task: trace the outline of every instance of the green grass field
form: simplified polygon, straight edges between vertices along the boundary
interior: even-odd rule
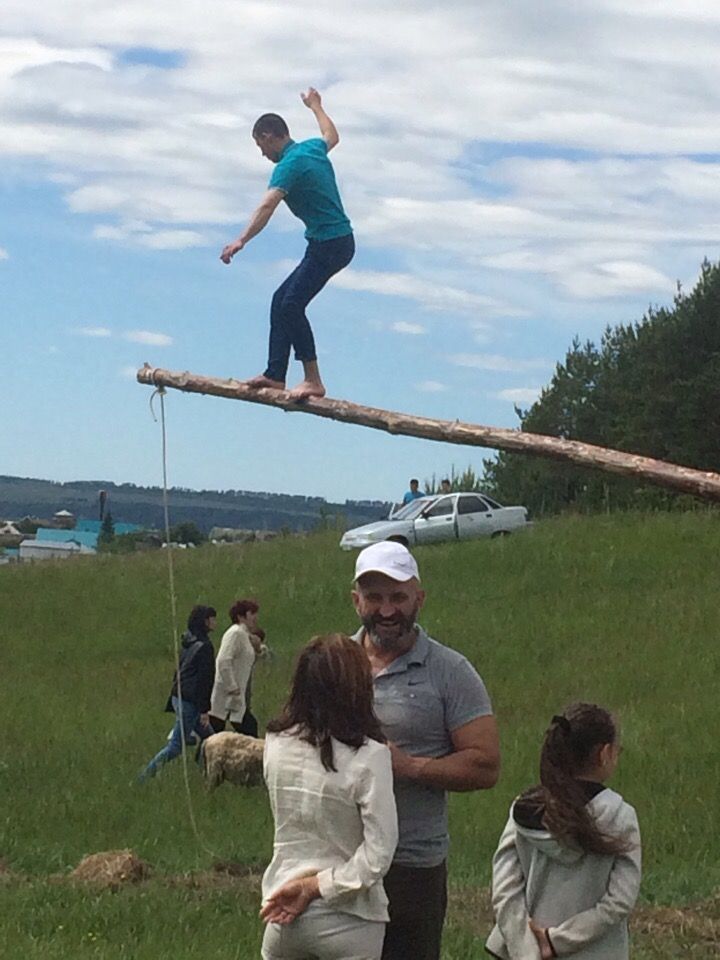
[[[166,554],[155,553],[0,568],[0,594],[5,730],[0,757],[0,858],[9,872],[0,879],[0,956],[9,960],[90,960],[258,957],[257,884],[247,880],[218,883],[209,870],[217,859],[261,866],[271,849],[271,822],[263,791],[224,786],[209,797],[195,768],[189,770],[190,792],[201,837],[190,826],[181,762],[141,789],[133,783],[137,771],[162,744],[172,719],[162,711],[173,671]],[[614,785],[638,809],[644,840],[643,922],[637,925],[635,956],[643,960],[718,955],[720,836],[716,823],[720,759],[717,743],[719,518],[711,513],[557,520],[507,540],[431,547],[416,551],[429,599],[421,620],[432,635],[470,656],[488,685],[499,718],[503,750],[503,776],[494,791],[452,797],[452,903],[445,955],[449,960],[480,956],[489,918],[484,896],[493,851],[514,794],[535,779],[540,740],[549,717],[572,698],[594,699],[618,711],[625,749]],[[211,603],[222,615],[237,596],[257,596],[275,660],[256,669],[254,709],[263,724],[283,700],[295,652],[313,633],[356,628],[349,593],[354,557],[338,550],[336,533],[174,554],[181,617],[197,602]],[[153,880],[115,893],[87,891],[62,880],[86,853],[129,847],[154,867]],[[688,907],[683,924],[655,922],[663,906]]]

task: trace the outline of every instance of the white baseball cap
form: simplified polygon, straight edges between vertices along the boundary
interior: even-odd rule
[[[371,572],[380,573],[398,582],[405,582],[413,578],[420,580],[417,563],[407,548],[402,543],[391,541],[383,541],[363,549],[358,555],[355,570],[355,581],[365,574]]]

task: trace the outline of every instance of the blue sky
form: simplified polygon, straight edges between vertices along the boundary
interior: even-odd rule
[[[235,237],[264,190],[270,170],[249,137],[253,119],[270,108],[285,115],[297,140],[316,134],[313,117],[300,102],[299,90],[316,85],[342,136],[333,160],[359,248],[354,263],[321,294],[309,310],[329,395],[422,415],[516,427],[513,403],[530,404],[575,335],[597,339],[606,324],[638,320],[649,304],[670,303],[677,279],[690,286],[703,256],[716,259],[720,228],[720,148],[715,99],[720,12],[700,0],[676,8],[663,0],[638,0],[630,13],[616,0],[545,5],[540,19],[529,2],[382,5],[317,4],[303,12],[293,4],[217,1],[211,19],[197,0],[148,8],[137,1],[72,0],[42,13],[16,0],[7,0],[0,32],[0,303],[0,350],[5,361],[1,472],[50,478],[159,482],[160,437],[148,409],[149,390],[133,381],[141,362],[217,376],[249,377],[264,368],[270,296],[303,251],[302,226],[283,210],[228,268],[217,259],[223,245]],[[257,489],[324,495],[330,499],[398,497],[410,476],[424,478],[483,461],[484,452],[401,438],[225,400],[169,395],[170,482],[187,487]]]

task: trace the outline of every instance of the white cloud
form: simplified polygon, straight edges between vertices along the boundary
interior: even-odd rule
[[[197,231],[177,229],[154,230],[152,226],[145,221],[139,220],[124,220],[119,225],[107,224],[100,224],[93,229],[93,236],[98,239],[129,243],[157,250],[176,250],[205,245],[207,242],[205,237]]]
[[[152,249],[163,250],[176,250],[206,245],[206,241],[202,234],[195,231],[185,230],[162,230],[151,233],[143,234],[138,238],[138,244]]]
[[[426,332],[426,328],[419,324],[403,321],[398,321],[391,324],[391,329],[395,332],[410,335],[421,335]]]
[[[434,311],[476,314],[481,311],[486,313],[511,315],[515,313],[513,309],[490,297],[450,285],[430,280],[408,273],[384,271],[356,270],[351,268],[343,271],[333,278],[332,283],[339,288],[408,299],[419,303],[423,308]]]
[[[127,365],[122,367],[119,371],[119,376],[125,379],[134,380],[136,379],[137,369],[135,366]]]
[[[9,259],[9,254],[5,248],[0,247],[0,260],[5,260]]]
[[[74,328],[72,332],[79,335],[92,338],[108,338],[112,336],[112,332],[109,328],[101,326],[86,326],[82,327]]]
[[[525,359],[510,357],[494,354],[479,354],[461,353],[448,356],[449,362],[457,366],[497,372],[523,372],[528,370],[539,369],[551,370],[554,364],[550,361],[543,359]]]
[[[438,381],[432,380],[425,380],[415,384],[415,389],[421,392],[434,393],[447,391],[448,387],[444,384]]]
[[[533,404],[538,398],[543,387],[522,387],[520,388],[510,388],[498,391],[494,396],[502,400],[511,402],[515,404]]]
[[[184,0],[182,16],[171,18],[162,3],[67,0],[45,10],[21,0],[4,0],[0,60],[0,157],[37,162],[39,173],[64,189],[70,211],[102,219],[92,235],[157,251],[205,246],[215,226],[239,223],[252,210],[267,181],[268,169],[248,135],[253,120],[264,108],[283,111],[298,138],[315,133],[312,118],[293,91],[316,82],[341,132],[342,144],[333,157],[344,198],[370,263],[387,253],[395,271],[346,269],[333,282],[344,289],[404,298],[425,310],[488,318],[525,316],[523,283],[550,319],[558,302],[669,294],[682,251],[700,249],[712,255],[720,242],[720,137],[715,93],[720,82],[720,16],[709,0],[668,0],[545,2],[539,19],[536,0],[457,0],[441,9],[429,0],[408,4],[319,0],[308,10],[283,0],[244,3],[216,0],[211,18],[199,0]],[[120,50],[135,46],[184,51],[181,63],[170,71],[123,63]],[[278,212],[270,229],[288,228],[289,217]],[[267,62],[283,62],[283,71],[268,77]]]
[[[139,330],[137,331],[130,331],[123,334],[123,338],[131,342],[154,346],[170,346],[173,342],[173,338],[165,334],[156,332]]]

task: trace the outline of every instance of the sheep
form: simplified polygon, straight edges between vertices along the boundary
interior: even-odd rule
[[[215,734],[206,739],[202,744],[203,768],[209,790],[212,790],[225,780],[241,786],[254,786],[263,783],[263,763],[264,739],[259,739],[227,731]]]

